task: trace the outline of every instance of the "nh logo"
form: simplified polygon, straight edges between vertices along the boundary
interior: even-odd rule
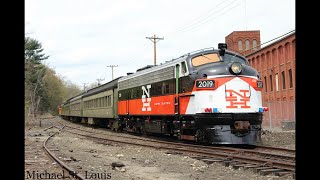
[[[145,86],[142,86],[143,93],[142,98],[143,108],[142,106],[142,111],[151,111],[151,107],[150,104],[151,100],[150,95],[150,91],[151,85],[147,85],[147,89],[146,90]]]
[[[226,90],[227,95],[226,97],[226,101],[231,103],[230,104],[229,106],[226,106],[226,108],[250,108],[250,106],[246,104],[248,103],[246,102],[250,102],[249,90],[241,90],[238,92],[235,91],[230,89],[231,90]]]

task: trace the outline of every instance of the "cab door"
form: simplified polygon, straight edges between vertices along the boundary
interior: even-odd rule
[[[180,114],[179,109],[179,93],[180,85],[179,81],[180,75],[180,64],[176,64],[175,69],[175,102],[174,100],[175,104],[175,115],[179,115]]]

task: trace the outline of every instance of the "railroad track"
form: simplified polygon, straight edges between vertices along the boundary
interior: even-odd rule
[[[59,158],[55,156],[53,152],[50,150],[49,149],[46,145],[49,139],[51,138],[59,132],[55,132],[55,133],[48,137],[43,144],[43,147],[50,156],[53,159],[62,167],[68,171],[69,175],[73,177],[74,178],[82,180],[85,180],[85,178],[80,174],[75,171],[75,170],[68,166],[60,160],[59,159]],[[61,131],[64,127],[63,125],[63,127],[58,130]]]
[[[82,176],[75,173],[76,172],[66,165],[61,161],[54,155],[53,151],[59,151],[59,149],[53,145],[48,145],[49,138],[50,139],[60,131],[55,132],[49,131],[57,127],[53,125],[52,122],[49,121],[42,124],[42,126],[47,126],[50,124],[51,126],[45,129],[41,128],[34,132],[26,131],[25,144],[25,179],[41,179],[45,178],[52,179],[58,178],[69,179],[78,179],[85,180]],[[56,166],[57,163],[61,166]],[[50,117],[45,119],[51,119]],[[34,138],[32,137],[37,136]]]
[[[117,137],[117,139],[112,138],[108,138],[106,133],[100,132],[96,132],[92,130],[87,130],[72,126],[66,125],[63,131],[74,134],[86,137],[103,144],[109,142],[133,145],[166,150],[173,153],[187,154],[196,159],[201,160],[209,164],[215,162],[220,162],[227,166],[231,166],[236,169],[241,168],[246,169],[251,168],[263,175],[266,175],[272,173],[279,176],[291,174],[295,177],[295,151],[286,149],[263,146],[258,146],[254,149],[249,149],[229,147],[218,147],[189,144],[150,139],[138,137],[126,137],[116,134],[112,137]]]

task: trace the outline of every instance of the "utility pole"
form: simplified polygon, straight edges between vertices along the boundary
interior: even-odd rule
[[[154,65],[156,65],[156,42],[158,42],[160,40],[164,40],[164,38],[155,37],[157,36],[155,35],[152,37],[146,37],[146,38],[151,40],[154,44]]]
[[[114,78],[113,71],[113,67],[118,67],[118,65],[110,65],[106,67],[111,67],[112,71],[112,81]]]
[[[100,85],[100,81],[103,81],[105,79],[97,79],[98,83],[98,87]]]
[[[83,91],[85,91],[86,86],[84,86],[88,83],[83,83]]]

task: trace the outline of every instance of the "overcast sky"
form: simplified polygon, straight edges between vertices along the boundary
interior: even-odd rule
[[[125,76],[127,72],[134,72],[139,68],[148,65],[153,65],[153,43],[145,37],[155,36],[165,38],[157,43],[157,64],[176,58],[186,53],[204,48],[213,47],[217,48],[217,44],[225,41],[225,37],[233,31],[252,30],[260,30],[261,44],[295,29],[295,0],[134,0],[25,0],[25,32],[27,36],[37,39],[42,45],[45,54],[51,56],[44,63],[55,70],[58,74],[83,88],[83,83],[93,83],[100,79],[105,79],[100,83],[105,83],[112,80],[112,71],[109,65],[118,65],[114,70],[114,77]]]

